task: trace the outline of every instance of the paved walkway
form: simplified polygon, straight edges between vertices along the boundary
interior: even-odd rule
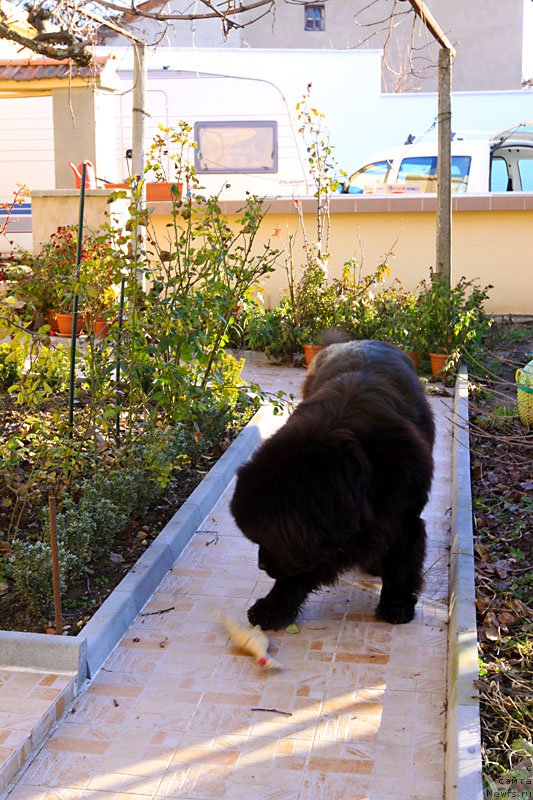
[[[8,800],[136,800],[172,798],[202,800],[443,800],[448,578],[447,563],[451,472],[450,399],[437,397],[431,400],[437,420],[436,469],[433,492],[425,514],[429,536],[426,583],[413,623],[395,627],[373,618],[381,581],[356,572],[346,573],[337,587],[317,593],[308,601],[300,621],[300,634],[291,636],[284,632],[271,637],[271,652],[286,666],[283,671],[265,671],[231,645],[223,628],[213,618],[218,608],[243,622],[250,603],[267,592],[272,581],[257,570],[255,548],[238,532],[229,513],[230,486],[88,689],[80,696],[31,764],[19,774]],[[265,390],[297,392],[304,376],[301,369],[246,367],[246,377],[256,379]],[[0,711],[6,708],[0,687]]]

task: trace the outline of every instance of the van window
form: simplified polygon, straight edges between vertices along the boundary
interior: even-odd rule
[[[529,158],[530,159],[519,159],[518,164],[521,186],[521,191],[529,192],[533,192],[533,159]]]
[[[437,156],[414,156],[402,159],[398,173],[398,183],[415,188],[422,192],[437,192]],[[451,172],[452,192],[458,193],[466,191],[471,161],[471,156],[452,156]]]
[[[490,188],[490,192],[504,192],[508,191],[509,175],[507,161],[501,157],[493,157],[491,161]]]
[[[216,122],[195,122],[195,138],[197,145],[195,153],[195,165],[198,172],[205,173],[278,172],[278,150],[277,121],[242,122],[218,121]]]
[[[468,178],[470,170],[471,160],[471,156],[452,156],[451,173],[452,192],[461,193],[466,191],[468,183]]]
[[[383,190],[387,180],[390,164],[387,160],[376,162],[367,165],[359,170],[350,177],[346,191],[348,194],[356,194],[371,193]]]

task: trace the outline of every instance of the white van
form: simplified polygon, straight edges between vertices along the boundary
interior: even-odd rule
[[[492,135],[484,134],[453,134],[451,147],[452,157],[452,193],[477,193],[518,191],[533,192],[533,122],[524,122]],[[436,192],[437,174],[437,137],[418,139],[411,134],[403,146],[389,149],[377,155],[354,172],[342,185],[340,191],[349,194],[378,194],[385,193]]]

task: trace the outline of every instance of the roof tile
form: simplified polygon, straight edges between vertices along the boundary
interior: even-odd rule
[[[0,59],[0,81],[24,81],[54,79],[63,79],[79,77],[89,79],[93,78],[102,72],[109,60],[115,57],[114,56],[96,56],[87,67],[81,67],[70,60],[57,60],[40,57],[32,57],[25,59]]]

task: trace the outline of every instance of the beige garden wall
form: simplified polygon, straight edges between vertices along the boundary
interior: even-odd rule
[[[59,189],[55,190],[31,190],[32,214],[32,239],[34,252],[39,252],[43,245],[50,240],[50,236],[60,227],[71,226],[77,226],[79,221],[80,189]],[[109,189],[86,189],[84,207],[84,231],[89,232],[96,232],[105,224],[111,223],[122,228],[126,220],[128,199],[119,199],[110,204],[108,200],[111,193]]]
[[[533,315],[533,194],[486,195],[464,195],[453,199],[453,280],[464,276],[483,285],[493,284],[486,309],[495,314]],[[406,288],[414,288],[435,263],[436,198],[432,196],[355,197],[338,195],[331,199],[330,276],[340,275],[344,262],[355,256],[366,274],[372,272],[390,251],[391,279],[398,278]],[[32,192],[34,247],[37,251],[59,225],[77,224],[78,192],[65,190],[50,192]],[[302,228],[294,200],[265,200],[266,213],[257,241],[258,249],[270,238],[272,245],[280,249],[287,244],[289,232],[295,235],[295,263],[304,264]],[[86,193],[86,222],[89,228],[96,229],[108,218],[107,190],[93,190]],[[284,259],[280,257],[277,271],[265,281],[265,301],[268,307],[275,306],[286,286]],[[151,204],[154,229],[164,250],[171,203],[156,202]],[[315,238],[315,200],[309,198],[300,200],[308,239]],[[234,201],[220,204],[224,213],[233,218],[241,204]],[[113,215],[122,216],[127,201],[117,201],[112,208]]]
[[[472,195],[453,198],[453,280],[464,276],[478,280],[481,285],[493,284],[487,308],[493,314],[533,315],[533,195],[519,194],[515,195]],[[409,196],[371,197],[336,196],[331,200],[330,275],[339,275],[345,261],[355,256],[363,266],[364,272],[372,272],[390,250],[391,277],[400,279],[406,288],[414,288],[420,280],[428,276],[429,270],[435,263],[436,197]],[[303,264],[302,231],[294,201],[290,200],[265,201],[268,208],[257,243],[260,248],[269,237],[273,246],[280,247],[287,243],[289,231],[297,236],[295,252]],[[286,286],[286,275],[280,258],[280,267],[265,283],[265,302],[270,307],[275,305]],[[164,238],[170,205],[154,204],[153,223],[158,236]],[[301,200],[308,237],[313,238],[315,229],[315,201],[311,199]],[[224,213],[234,214],[239,203],[221,203]]]

